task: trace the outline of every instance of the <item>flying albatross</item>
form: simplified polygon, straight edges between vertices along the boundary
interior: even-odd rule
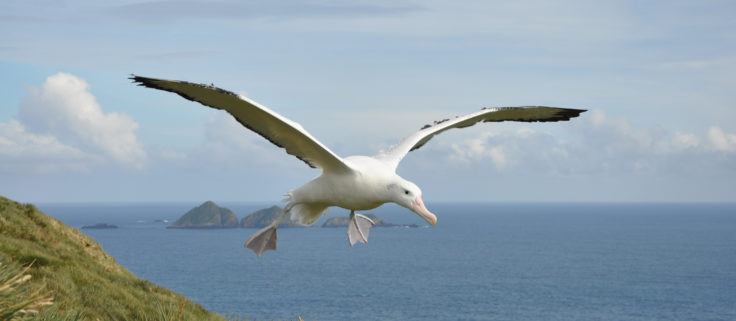
[[[358,242],[366,243],[369,235],[369,230],[375,223],[369,218],[355,212],[375,208],[385,203],[392,202],[409,209],[434,226],[438,219],[425,206],[418,186],[396,174],[397,165],[408,153],[421,147],[436,135],[452,128],[465,128],[480,122],[518,121],[525,122],[549,122],[570,120],[587,110],[537,106],[486,108],[466,115],[434,122],[430,125],[426,125],[391,148],[374,156],[360,156],[340,157],[314,138],[300,125],[244,96],[209,85],[180,81],[149,78],[132,75],[129,79],[141,86],[172,92],[191,100],[212,108],[224,110],[233,116],[238,122],[304,162],[311,167],[321,169],[323,173],[304,185],[288,192],[284,201],[288,202],[278,219],[253,235],[245,243],[245,247],[251,249],[260,257],[264,251],[277,249],[277,227],[288,212],[294,220],[306,225],[312,225],[330,207],[335,206],[350,210],[350,217],[347,234],[351,246]]]

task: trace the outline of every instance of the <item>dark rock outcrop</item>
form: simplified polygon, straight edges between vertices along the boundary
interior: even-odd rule
[[[284,208],[275,205],[269,208],[259,210],[241,219],[240,226],[244,228],[261,228],[270,224],[280,216]],[[279,225],[279,227],[306,227],[291,219],[290,214],[286,214],[288,215],[283,219]]]
[[[340,216],[336,217],[333,217],[327,220],[321,227],[347,227],[350,220],[348,216]],[[389,223],[383,220],[378,218],[375,214],[363,214],[372,220],[376,223],[375,227],[419,227],[415,224],[405,225],[400,225]]]
[[[238,220],[236,216],[231,210],[217,206],[213,201],[207,201],[201,205],[190,210],[170,226],[167,228],[235,228],[239,227]]]
[[[99,224],[89,225],[83,226],[82,229],[114,229],[118,228],[118,226],[105,223],[97,223]]]

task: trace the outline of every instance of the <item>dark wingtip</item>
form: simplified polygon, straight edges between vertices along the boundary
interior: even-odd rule
[[[133,80],[131,81],[139,86],[143,86],[152,88],[159,89],[159,88],[152,86],[152,81],[156,80],[157,79],[146,77],[138,76],[134,74],[130,74],[130,78],[129,76],[128,79]]]
[[[569,119],[577,117],[582,113],[588,111],[587,109],[571,109],[567,108],[562,110],[564,111],[560,113],[562,117],[566,117],[568,118],[564,120],[569,120]]]
[[[147,84],[148,81],[153,80],[150,78],[138,76],[134,74],[129,74],[131,75],[127,78],[133,81],[131,82],[140,86],[151,87],[150,84]]]

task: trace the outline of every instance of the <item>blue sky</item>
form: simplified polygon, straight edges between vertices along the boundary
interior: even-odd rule
[[[127,78],[130,74],[207,83],[248,96],[299,123],[339,155],[374,154],[431,121],[471,112],[485,106],[547,105],[591,109],[572,122],[544,124],[485,124],[444,133],[407,157],[397,171],[422,187],[426,204],[436,201],[731,201],[736,187],[736,88],[733,76],[736,72],[736,5],[731,1],[558,1],[344,1],[12,1],[0,4],[0,195],[27,202],[183,201],[274,201],[319,173],[235,123],[229,116],[167,93],[133,86]]]

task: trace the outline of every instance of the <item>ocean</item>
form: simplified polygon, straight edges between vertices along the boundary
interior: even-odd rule
[[[223,314],[260,319],[293,319],[298,315],[307,320],[736,320],[736,204],[556,203],[442,203],[426,205],[439,217],[437,226],[429,228],[372,228],[368,244],[349,247],[344,228],[319,228],[325,217],[312,228],[279,229],[279,250],[266,252],[260,259],[242,244],[257,229],[226,229],[192,230],[164,228],[198,203],[162,203],[158,204],[39,204],[40,210],[74,227],[103,223],[118,225],[118,229],[83,229],[122,265],[138,276],[182,294],[210,310]],[[365,213],[373,213],[391,223],[427,225],[412,212],[391,204]],[[265,203],[221,203],[242,217],[256,210],[273,205]],[[345,210],[332,208],[326,218],[349,213]],[[166,218],[170,223],[155,222]]]

